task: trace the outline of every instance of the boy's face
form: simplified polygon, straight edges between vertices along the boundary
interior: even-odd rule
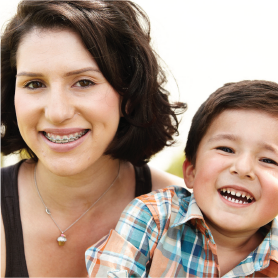
[[[217,116],[202,139],[198,148],[195,168],[186,160],[184,164],[184,178],[187,186],[193,190],[196,201],[203,213],[209,227],[225,233],[245,233],[255,231],[275,218],[278,213],[278,118],[261,111],[251,110],[227,110]]]

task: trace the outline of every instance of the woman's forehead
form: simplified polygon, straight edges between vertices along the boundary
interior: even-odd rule
[[[17,70],[24,68],[24,72],[26,66],[34,68],[39,67],[46,67],[63,66],[67,65],[68,69],[64,69],[68,71],[77,70],[76,67],[84,68],[93,67],[98,70],[97,64],[88,50],[87,50],[78,34],[70,30],[50,30],[34,29],[26,35],[19,45],[17,55]]]

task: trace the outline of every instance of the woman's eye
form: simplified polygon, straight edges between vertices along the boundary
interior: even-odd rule
[[[234,152],[231,148],[227,147],[217,147],[216,149],[229,153],[234,153]]]
[[[88,87],[96,84],[92,82],[92,81],[84,79],[85,80],[81,80],[75,83],[76,86],[79,87]]]
[[[269,164],[273,164],[278,166],[278,163],[271,159],[267,158],[264,158],[260,160],[263,162]]]
[[[39,81],[32,81],[30,82],[29,82],[23,87],[31,89],[36,89],[45,87],[46,86]]]

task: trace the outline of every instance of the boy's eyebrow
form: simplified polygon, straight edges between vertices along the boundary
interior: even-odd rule
[[[260,146],[262,148],[270,151],[273,152],[278,155],[278,148],[276,148],[266,143],[261,143]]]
[[[69,76],[82,73],[84,72],[91,71],[99,72],[101,71],[96,68],[92,67],[89,67],[85,68],[73,71],[68,72],[63,76]],[[18,76],[22,76],[37,77],[42,77],[43,75],[42,73],[26,72],[21,72],[17,74],[16,77]]]
[[[233,141],[236,141],[238,139],[237,136],[230,134],[218,134],[214,136],[209,139],[208,142],[216,141],[218,140],[225,139]]]
[[[223,139],[225,139],[233,141],[237,141],[238,139],[238,137],[234,135],[230,134],[217,134],[209,139],[208,142],[211,142]],[[278,148],[264,142],[258,144],[260,148],[268,150],[272,152],[273,152],[278,155]]]

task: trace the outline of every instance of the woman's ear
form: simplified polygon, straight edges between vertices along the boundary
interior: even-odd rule
[[[191,189],[193,188],[195,176],[195,169],[191,162],[190,162],[187,160],[185,160],[183,164],[183,174],[185,183],[188,188]]]

